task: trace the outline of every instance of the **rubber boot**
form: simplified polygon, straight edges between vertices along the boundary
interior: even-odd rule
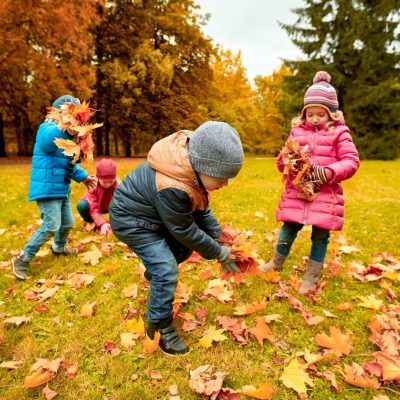
[[[153,341],[156,332],[159,331],[160,333],[160,340],[159,345],[163,352],[169,355],[179,355],[187,353],[189,350],[187,346],[179,336],[172,324],[172,318],[168,318],[155,323],[149,323],[147,331],[147,336]]]
[[[263,272],[267,272],[273,270],[279,271],[283,269],[283,265],[287,257],[286,255],[283,255],[279,253],[275,252],[272,259],[267,263],[259,266],[258,269]]]
[[[323,262],[320,262],[309,259],[304,279],[299,289],[299,294],[305,294],[308,292],[312,292],[316,291],[318,284],[320,275],[323,268]]]

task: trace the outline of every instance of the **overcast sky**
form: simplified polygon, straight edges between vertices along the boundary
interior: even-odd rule
[[[278,21],[285,23],[295,23],[296,15],[289,10],[303,6],[303,0],[194,0],[201,8],[201,14],[211,14],[208,24],[201,28],[205,34],[213,39],[215,43],[221,44],[224,49],[241,50],[243,64],[247,71],[247,75],[251,82],[256,75],[269,75],[282,64],[280,58],[296,59],[301,57],[302,53],[292,44],[285,31],[279,27]]]

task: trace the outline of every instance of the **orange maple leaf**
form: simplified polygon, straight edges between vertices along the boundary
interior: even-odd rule
[[[341,334],[341,330],[331,325],[330,330],[331,335],[330,337],[325,334],[317,334],[315,338],[317,344],[325,348],[332,349],[339,355],[343,354],[347,355],[351,352],[350,334]]]
[[[382,365],[382,377],[383,381],[400,381],[400,357],[390,356],[382,352],[378,352],[374,354],[375,359]]]
[[[64,150],[63,154],[70,157],[73,157],[72,163],[76,163],[76,162],[79,158],[81,149],[79,145],[75,142],[71,140],[67,139],[60,139],[58,138],[53,141],[55,142],[56,146]]]
[[[255,388],[255,387],[251,385],[247,385],[242,387],[241,391],[244,395],[258,399],[264,400],[268,400],[272,398],[275,392],[275,388],[267,381],[261,384],[260,384],[259,388]]]
[[[376,377],[370,377],[360,365],[354,363],[351,365],[344,365],[344,369],[341,373],[345,381],[355,386],[365,388],[377,389],[381,386]]]
[[[259,303],[248,304],[241,306],[239,306],[235,307],[235,310],[234,315],[247,315],[261,310],[265,308],[266,306],[267,305],[263,302],[261,302]]]
[[[54,378],[55,374],[47,370],[42,369],[44,368],[39,368],[38,370],[33,373],[33,374],[28,376],[25,378],[23,386],[29,388],[36,387],[41,385],[49,381]]]
[[[159,348],[160,332],[156,332],[153,340],[151,339],[146,335],[145,339],[144,339],[142,344],[144,349],[149,353],[151,353],[155,351]]]
[[[269,327],[266,323],[264,317],[258,317],[256,326],[253,328],[248,329],[248,330],[257,340],[262,347],[263,345],[263,340],[266,339],[270,341],[270,342],[274,342],[275,341],[275,337],[273,333]]]

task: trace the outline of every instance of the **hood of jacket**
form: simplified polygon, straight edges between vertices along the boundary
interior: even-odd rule
[[[194,132],[186,130],[181,130],[162,139],[154,144],[148,153],[147,160],[152,168],[158,172],[176,180],[186,184],[198,190],[200,187],[195,173],[189,159],[188,154],[187,143]]]

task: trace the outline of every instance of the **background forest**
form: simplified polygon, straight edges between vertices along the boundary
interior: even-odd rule
[[[362,158],[394,159],[400,156],[400,26],[400,0],[304,0],[302,8],[292,10],[298,21],[292,26],[282,25],[293,42],[306,55],[303,61],[285,60],[280,69],[268,76],[257,76],[253,82],[249,82],[239,54],[215,46],[201,31],[201,25],[207,23],[207,16],[202,15],[194,0],[28,0],[1,0],[0,5],[0,156],[31,154],[37,128],[53,100],[63,94],[69,93],[86,100],[98,111],[96,120],[105,124],[94,133],[97,155],[143,156],[155,141],[179,129],[194,129],[207,119],[222,120],[234,125],[240,133],[247,153],[275,155],[282,145],[285,133],[289,132],[291,118],[299,112],[304,91],[312,82],[312,77],[317,70],[326,69],[333,77],[332,83],[338,92],[340,104]]]

